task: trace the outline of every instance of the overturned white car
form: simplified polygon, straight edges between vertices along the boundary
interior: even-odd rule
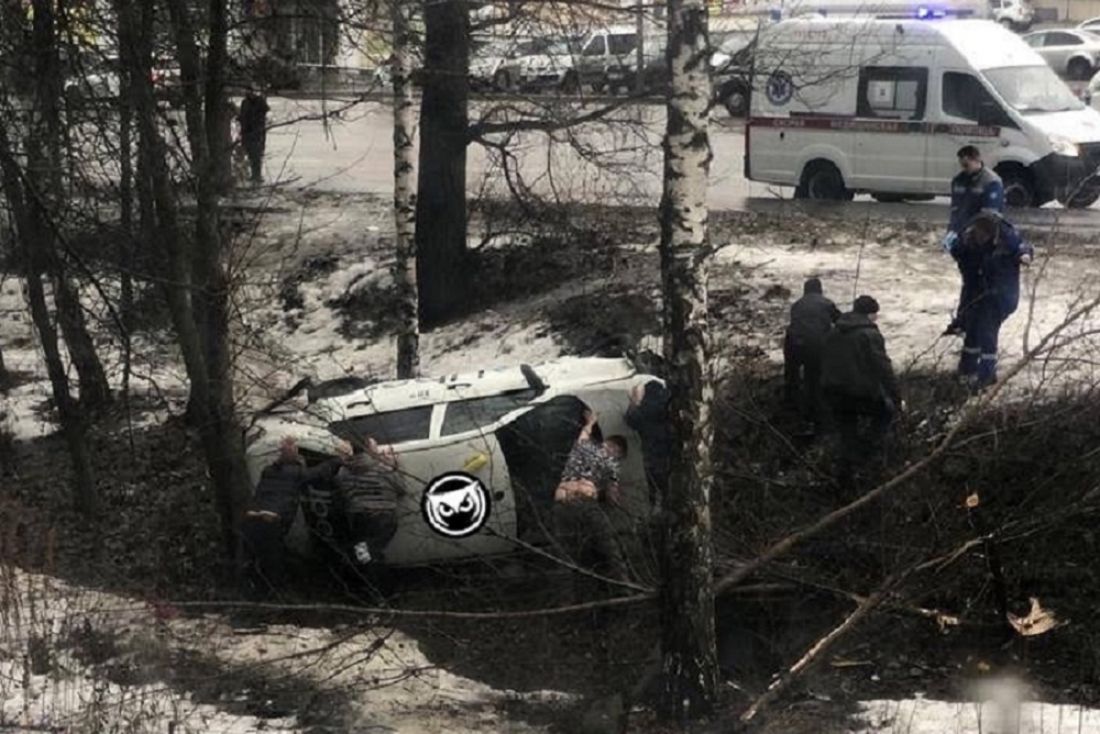
[[[545,535],[555,490],[588,408],[598,413],[600,431],[606,436],[621,434],[628,442],[628,453],[620,467],[622,522],[648,514],[649,502],[640,437],[623,422],[632,388],[657,378],[640,373],[625,359],[563,358],[556,361],[433,378],[367,384],[353,380],[328,383],[311,388],[306,400],[289,401],[258,416],[246,433],[248,467],[253,484],[275,458],[282,438],[293,435],[307,464],[314,465],[335,456],[342,441],[363,442],[368,438],[392,448],[398,463],[400,488],[397,530],[385,549],[386,565],[413,565],[514,551],[518,540],[538,543]],[[340,538],[339,498],[333,487],[321,482],[304,488],[301,507],[287,540],[292,547],[307,554],[325,547],[345,546],[356,538]],[[445,525],[460,518],[478,521],[476,533]]]

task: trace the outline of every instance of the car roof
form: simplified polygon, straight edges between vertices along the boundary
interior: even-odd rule
[[[376,383],[343,395],[318,400],[316,404],[348,417],[434,405],[440,403],[486,397],[530,389],[540,383],[553,393],[567,392],[588,386],[631,377],[637,372],[631,362],[621,358],[591,358],[565,357],[534,365],[516,365],[434,377]]]

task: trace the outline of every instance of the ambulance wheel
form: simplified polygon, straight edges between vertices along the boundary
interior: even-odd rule
[[[814,200],[843,201],[850,201],[853,197],[853,193],[846,188],[842,175],[835,165],[827,161],[818,160],[808,164],[803,172],[800,185],[796,188],[795,197]]]
[[[1008,207],[1015,208],[1025,208],[1037,205],[1037,200],[1034,181],[1027,169],[1017,165],[999,167],[996,171],[1003,181],[1005,202]]]

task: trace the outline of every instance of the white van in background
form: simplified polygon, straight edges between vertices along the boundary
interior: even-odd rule
[[[764,30],[756,54],[754,91],[746,134],[745,175],[751,180],[795,186],[798,197],[841,200],[864,191],[881,200],[949,195],[950,179],[959,171],[955,152],[964,145],[977,145],[986,161],[1004,180],[1010,206],[1037,206],[1055,199],[1071,207],[1089,206],[1100,197],[1100,113],[1084,105],[1029,46],[995,22],[979,20],[855,19],[841,21],[819,18],[783,21]]]

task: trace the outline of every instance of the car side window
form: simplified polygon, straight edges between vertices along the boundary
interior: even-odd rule
[[[1055,46],[1065,46],[1080,45],[1084,42],[1080,38],[1072,34],[1059,32],[1047,33],[1044,45],[1048,47]]]
[[[635,48],[635,37],[631,34],[614,34],[609,37],[609,46],[611,55],[620,56],[631,53]]]
[[[943,76],[942,95],[942,109],[945,114],[977,123],[982,105],[992,105],[997,111],[997,125],[1004,127],[1015,125],[1003,111],[1003,107],[993,97],[977,78],[970,74],[958,72],[945,72]]]
[[[605,36],[598,36],[593,38],[585,48],[582,55],[587,56],[601,56],[605,54],[606,48]]]
[[[1041,47],[1044,45],[1047,34],[1041,33],[1031,35],[1025,38],[1026,43],[1031,47]]]
[[[928,69],[921,67],[866,67],[860,70],[858,107],[857,112],[860,117],[869,117],[900,120],[921,120],[924,115],[927,87]]]
[[[362,444],[368,437],[374,439],[380,444],[396,444],[426,439],[430,437],[431,418],[433,406],[429,405],[409,409],[369,414],[331,423],[330,429],[334,434],[355,444]]]
[[[536,390],[530,389],[503,394],[447,403],[440,436],[449,436],[483,428],[492,424],[505,415],[529,403],[536,395]]]

